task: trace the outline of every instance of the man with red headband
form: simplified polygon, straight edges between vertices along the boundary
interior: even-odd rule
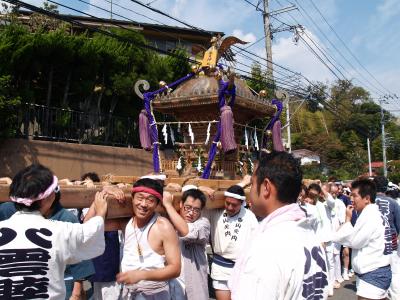
[[[181,258],[177,234],[170,222],[166,219],[158,215],[155,211],[163,196],[163,186],[155,180],[148,178],[142,178],[133,185],[132,195],[134,217],[128,223],[125,230],[125,241],[121,266],[122,272],[117,275],[117,281],[123,284],[122,299],[146,299],[165,300],[170,299],[168,281],[179,276],[181,268]]]
[[[47,168],[41,165],[32,165],[20,171],[14,178],[10,186],[10,200],[15,203],[16,213],[6,220],[0,222],[0,299],[65,299],[64,272],[67,264],[72,264],[98,256],[104,251],[104,219],[107,209],[106,194],[102,192],[97,193],[90,210],[92,217],[86,224],[76,224],[48,219],[54,211],[53,207],[60,197],[60,191],[57,177]]]

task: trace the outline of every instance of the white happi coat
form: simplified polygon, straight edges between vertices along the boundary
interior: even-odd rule
[[[390,264],[390,255],[384,255],[385,243],[385,221],[379,210],[378,206],[374,204],[368,204],[359,215],[354,228],[350,222],[347,222],[341,226],[334,236],[334,241],[341,243],[343,246],[352,248],[352,266],[354,271],[359,274],[364,274]]]
[[[281,207],[268,216],[262,221],[253,238],[247,242],[246,248],[235,264],[232,277],[229,281],[229,286],[233,300],[249,299],[254,300],[293,300],[326,299],[328,282],[324,248],[322,248],[309,219],[305,217],[304,211],[296,204],[292,204]]]
[[[258,222],[254,214],[249,210],[241,206],[239,213],[231,217],[228,216],[224,209],[210,210],[206,210],[203,215],[209,219],[211,227],[211,240],[214,253],[230,260],[235,261],[246,245],[246,244],[258,226]],[[228,268],[217,265],[213,262],[211,269],[211,278],[215,280],[220,280],[224,281],[229,279],[232,272],[232,268]]]
[[[72,264],[99,256],[104,252],[105,245],[104,236],[104,221],[102,217],[94,217],[84,224],[55,221],[46,219],[36,210],[35,212],[17,212],[7,220],[0,222],[0,299],[41,299],[64,300],[65,296],[64,271],[67,264]]]

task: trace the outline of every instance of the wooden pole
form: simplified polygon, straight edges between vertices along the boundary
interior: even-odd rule
[[[60,201],[62,206],[65,208],[89,208],[94,198],[96,192],[101,191],[102,187],[88,188],[81,186],[75,186],[73,187],[61,187],[61,197]],[[110,196],[107,200],[108,202],[108,206],[107,219],[115,219],[132,217],[133,215],[131,190],[126,188],[122,190],[125,192],[125,200],[123,203],[119,203],[115,198]],[[206,208],[209,209],[216,209],[224,207],[224,191],[216,191],[212,200],[207,197]],[[5,202],[9,201],[9,185],[0,185],[0,202]],[[172,192],[174,199],[174,205],[176,209],[179,209],[179,204],[181,200],[182,194],[181,192]],[[157,211],[163,213],[164,209],[161,204],[157,207]],[[248,196],[248,191],[246,191],[246,196]]]

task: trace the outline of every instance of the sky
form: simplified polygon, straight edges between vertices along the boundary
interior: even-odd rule
[[[385,107],[397,115],[400,110],[400,60],[399,56],[400,42],[400,1],[396,0],[269,0],[270,13],[281,8],[294,5],[296,9],[289,12],[276,15],[271,19],[273,28],[279,28],[283,22],[289,25],[303,25],[305,33],[301,34],[302,38],[310,44],[313,49],[318,52],[313,42],[321,49],[339,70],[332,69],[341,78],[351,79],[355,85],[360,85],[367,89],[375,100],[384,95],[398,94],[399,99],[389,99]],[[221,31],[228,35],[234,35],[250,43],[257,41],[264,36],[264,29],[262,15],[255,7],[243,0],[140,0],[192,25],[211,31]],[[311,80],[332,83],[336,78],[328,68],[321,63],[318,59],[307,47],[301,38],[296,44],[293,32],[278,32],[273,35],[272,54],[273,61],[294,71],[299,72]],[[129,0],[113,0],[113,11],[135,21],[150,23],[156,23],[136,13],[143,14],[164,24],[179,26],[183,25],[153,12]],[[58,2],[99,17],[111,17],[109,13],[94,7],[95,4],[109,11],[111,5],[109,0],[58,0]],[[265,41],[261,40],[247,49],[265,58]],[[43,1],[39,0],[26,0],[28,3],[41,6]],[[79,13],[60,7],[60,12],[70,14]],[[258,0],[247,0],[257,6]],[[265,61],[258,59],[264,66]],[[248,60],[241,61],[249,65]],[[118,5],[129,9],[122,9]]]

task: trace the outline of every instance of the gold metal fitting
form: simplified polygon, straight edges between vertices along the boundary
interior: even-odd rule
[[[265,90],[261,90],[259,93],[259,95],[260,97],[265,98],[267,95],[267,91]]]
[[[192,65],[191,68],[192,72],[195,73],[198,71],[198,66],[196,65]]]
[[[160,80],[159,85],[161,88],[166,86],[166,82],[165,81],[161,81]]]

